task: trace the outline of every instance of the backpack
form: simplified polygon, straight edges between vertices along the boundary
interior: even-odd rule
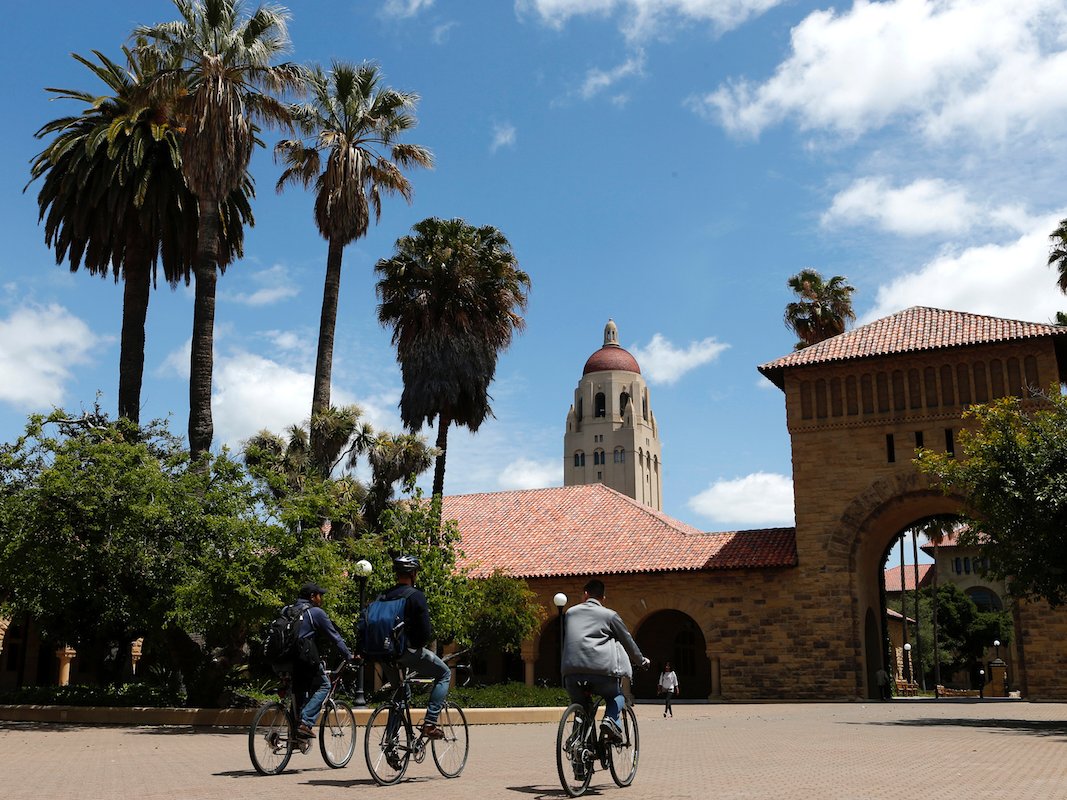
[[[408,598],[416,591],[413,587],[405,587],[403,593],[396,598],[386,599],[384,594],[373,601],[362,611],[357,624],[361,653],[367,658],[384,661],[392,661],[404,653],[407,642],[404,630],[405,613]]]
[[[294,661],[300,657],[299,623],[309,606],[302,604],[294,604],[283,607],[279,615],[268,627],[264,642],[263,652],[265,659],[277,669],[290,670]]]

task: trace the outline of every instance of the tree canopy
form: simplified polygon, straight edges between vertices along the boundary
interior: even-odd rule
[[[973,421],[975,427],[961,431],[958,445],[963,458],[956,459],[945,453],[921,449],[917,461],[920,470],[931,476],[947,492],[963,497],[970,517],[970,527],[959,535],[961,544],[978,546],[994,577],[1007,581],[1012,596],[1045,600],[1055,607],[1067,600],[1067,409],[1067,398],[1050,394],[1037,409],[1017,398],[1007,398],[970,408],[963,417]]]

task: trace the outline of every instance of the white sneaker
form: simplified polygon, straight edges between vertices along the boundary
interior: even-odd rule
[[[605,718],[601,724],[601,733],[612,742],[619,743],[623,741],[622,731],[618,723],[609,718]]]

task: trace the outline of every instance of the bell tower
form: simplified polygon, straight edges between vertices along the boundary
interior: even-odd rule
[[[603,346],[588,358],[567,416],[564,444],[564,486],[602,483],[658,511],[662,509],[662,460],[658,428],[650,403],[649,391],[635,358],[619,345],[617,325],[610,318],[604,329]]]

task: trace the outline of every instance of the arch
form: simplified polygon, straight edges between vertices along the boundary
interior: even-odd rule
[[[988,587],[982,586],[973,586],[964,590],[965,594],[972,600],[979,611],[983,612],[994,611],[1002,611],[1004,607],[1003,602],[998,594]]]
[[[601,418],[606,416],[606,400],[604,392],[597,392],[594,398],[594,418]]]
[[[624,390],[620,393],[619,402],[620,415],[625,415],[625,414],[630,402],[630,394]]]
[[[648,614],[634,630],[634,638],[643,653],[653,661],[650,670],[635,672],[632,683],[635,698],[655,698],[659,673],[665,661],[670,661],[679,678],[679,698],[706,699],[711,691],[711,664],[707,654],[706,639],[702,630],[693,617],[683,611],[675,609],[661,609]]]
[[[882,642],[884,638],[881,634],[875,613],[873,608],[868,608],[865,616],[864,627],[864,638],[866,662],[867,699],[880,699],[879,688],[877,677],[878,670],[884,668]]]
[[[537,654],[534,670],[534,680],[538,685],[561,686],[560,670],[561,666],[561,628],[559,614],[548,618],[537,637],[533,649]]]

